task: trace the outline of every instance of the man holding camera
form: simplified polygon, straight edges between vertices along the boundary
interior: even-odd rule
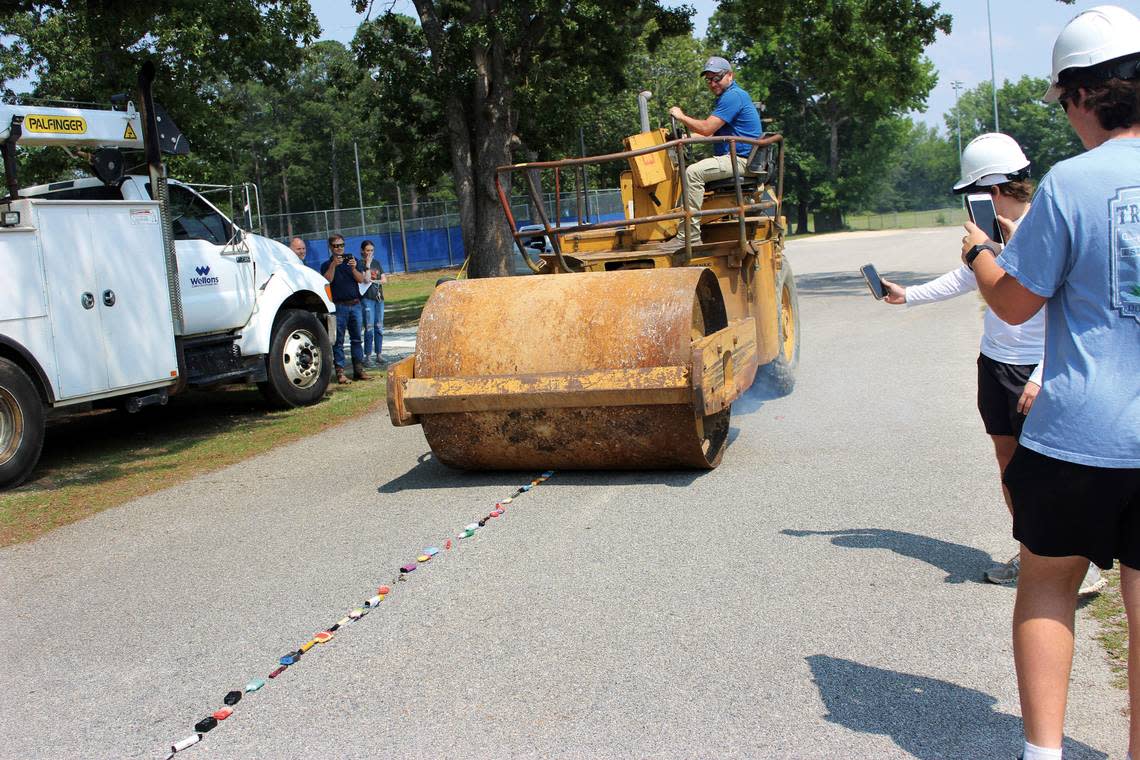
[[[330,258],[321,265],[321,273],[330,284],[331,296],[336,308],[336,319],[337,327],[333,350],[336,375],[338,384],[346,384],[350,382],[345,373],[343,344],[346,328],[349,334],[353,367],[353,378],[357,380],[367,380],[371,378],[364,371],[363,343],[362,338],[363,312],[358,285],[365,282],[365,276],[358,266],[355,258],[345,252],[345,241],[342,235],[334,234],[328,239]]]

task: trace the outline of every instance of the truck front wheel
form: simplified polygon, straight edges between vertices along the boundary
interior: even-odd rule
[[[45,435],[45,411],[39,395],[33,382],[19,366],[7,359],[0,357],[0,488],[14,487],[26,479],[39,460]]]
[[[258,386],[265,397],[276,406],[287,408],[314,404],[325,395],[332,373],[332,342],[317,315],[303,310],[285,310],[275,325],[269,353],[266,359],[268,380]]]

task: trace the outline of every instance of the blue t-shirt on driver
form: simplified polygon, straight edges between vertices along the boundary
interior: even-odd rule
[[[999,265],[1032,293],[1048,298],[1043,387],[1030,411],[1020,441],[1026,447],[1055,459],[1104,468],[1140,468],[1140,138],[1119,138],[1056,165],[1042,181],[1029,212],[998,259]]]
[[[737,136],[753,138],[759,138],[762,132],[762,128],[759,114],[750,97],[737,83],[734,83],[717,97],[712,114],[726,123],[714,133],[718,136]],[[753,146],[745,143],[737,143],[736,148],[738,157],[748,157]],[[729,143],[717,143],[713,148],[716,155],[729,154]]]

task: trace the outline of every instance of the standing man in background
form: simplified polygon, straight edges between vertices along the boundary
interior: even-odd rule
[[[355,257],[345,253],[345,242],[343,236],[335,234],[328,238],[330,257],[321,267],[322,274],[331,285],[331,296],[336,308],[336,338],[333,346],[334,362],[338,384],[346,384],[350,382],[345,373],[343,343],[346,330],[349,334],[353,367],[353,379],[360,380],[371,379],[364,371],[362,344],[363,313],[358,285],[365,282],[365,276],[358,267]]]
[[[670,115],[687,126],[691,131],[702,136],[734,136],[759,138],[762,132],[760,116],[749,94],[736,84],[731,64],[725,58],[714,56],[708,59],[702,73],[708,87],[717,96],[712,113],[706,119],[699,119],[686,115],[681,108],[674,106],[669,109]],[[684,200],[686,208],[698,212],[702,206],[706,182],[733,177],[729,144],[725,142],[714,145],[714,156],[697,162],[686,168],[687,189]],[[687,235],[682,222],[676,238],[683,244],[688,240],[693,244],[700,243],[700,222],[695,217],[690,224],[690,230]],[[736,143],[738,172],[742,175],[753,146],[745,143]]]
[[[1107,570],[1119,559],[1121,589],[1129,626],[1130,759],[1140,752],[1140,310],[1140,19],[1118,6],[1099,6],[1078,15],[1061,32],[1053,47],[1051,85],[1042,100],[1060,105],[1087,152],[1057,164],[1042,181],[1028,214],[1002,253],[972,224],[963,243],[963,262],[974,271],[980,292],[997,315],[1010,324],[1022,324],[1044,305],[1048,313],[1043,387],[1032,408],[1004,479],[1013,501],[1014,536],[1021,544],[1021,567],[1013,618],[1013,645],[1025,734],[1024,760],[1061,759],[1064,719],[1074,647],[1076,592],[1090,560]]]
[[[290,249],[298,258],[304,264],[307,252],[307,249],[305,241],[299,237],[293,237],[290,243]]]

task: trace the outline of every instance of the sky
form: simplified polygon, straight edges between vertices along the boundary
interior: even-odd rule
[[[1081,11],[1104,3],[1093,0],[1080,0],[1070,6],[1055,0],[989,0],[993,32],[994,73],[999,88],[1005,79],[1016,81],[1025,75],[1047,78],[1050,72],[1052,44],[1065,24]],[[946,132],[943,114],[953,107],[955,96],[951,83],[960,80],[968,91],[991,78],[987,0],[941,0],[941,10],[954,18],[950,35],[939,33],[936,41],[925,50],[939,72],[939,81],[929,98],[927,111],[912,116]],[[312,0],[312,5],[323,29],[322,38],[349,42],[363,16],[353,13],[349,0]],[[694,27],[698,35],[704,35],[709,17],[716,9],[716,0],[687,0],[695,8]],[[411,0],[374,0],[373,13],[383,12],[389,7],[411,16],[416,16]],[[1140,0],[1111,0],[1115,3],[1140,17]]]

